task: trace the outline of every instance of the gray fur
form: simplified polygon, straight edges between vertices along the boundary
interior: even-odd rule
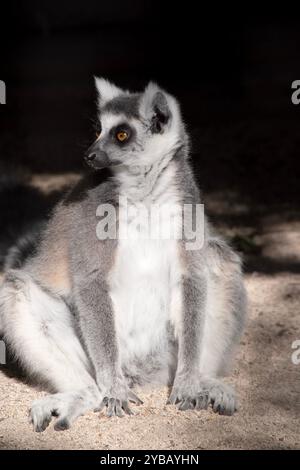
[[[107,112],[108,113],[112,113],[117,115],[120,114],[124,114],[128,118],[139,118],[139,104],[140,94],[133,94],[129,95],[122,95],[117,97],[105,104],[102,110],[103,113]]]
[[[134,385],[164,381],[173,387],[168,402],[179,406],[179,410],[211,408],[221,414],[231,414],[238,408],[233,390],[218,378],[228,367],[234,349],[243,329],[245,317],[245,298],[239,258],[223,240],[216,236],[206,220],[205,237],[203,248],[193,251],[184,250],[184,240],[177,243],[178,259],[167,258],[167,280],[168,298],[172,299],[174,289],[182,295],[182,304],[177,316],[171,311],[179,305],[165,304],[164,289],[153,296],[145,281],[144,303],[150,302],[162,309],[157,318],[167,315],[147,352],[138,354],[130,352],[140,341],[139,334],[144,334],[143,328],[138,329],[139,318],[135,319],[127,337],[119,324],[120,320],[114,290],[127,279],[123,275],[118,281],[118,269],[122,244],[119,240],[99,240],[96,235],[97,218],[96,211],[99,204],[112,204],[118,210],[120,192],[124,193],[133,204],[142,201],[153,204],[175,194],[181,204],[196,204],[202,202],[189,162],[189,141],[176,100],[151,83],[143,94],[127,94],[99,78],[100,111],[102,118],[109,114],[126,116],[135,128],[136,142],[116,150],[116,144],[107,143],[109,129],[98,144],[111,160],[115,158],[122,163],[107,170],[88,174],[74,187],[56,207],[39,243],[19,270],[8,270],[0,292],[0,328],[16,356],[36,379],[45,384],[54,394],[34,402],[30,414],[35,431],[44,431],[53,417],[57,417],[56,430],[67,429],[78,416],[88,410],[106,408],[108,416],[132,413],[129,403],[142,404],[130,388]],[[140,261],[133,256],[127,262],[132,276]],[[136,295],[135,285],[128,285],[125,289],[126,295]],[[164,272],[164,265],[157,267],[154,276]],[[157,113],[157,105],[167,116],[167,120]],[[177,280],[178,269],[176,263],[184,268]],[[6,267],[17,266],[15,260]],[[150,314],[144,318],[151,323]]]
[[[18,239],[15,245],[10,248],[5,258],[4,271],[11,269],[21,268],[26,261],[29,257],[33,256],[40,241],[41,237],[41,233],[45,226],[44,222],[36,223],[33,228]]]

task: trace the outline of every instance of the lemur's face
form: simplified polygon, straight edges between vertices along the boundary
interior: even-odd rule
[[[149,84],[144,93],[138,94],[125,92],[103,79],[96,79],[96,83],[99,94],[99,134],[95,142],[89,149],[85,158],[88,164],[94,169],[98,169],[110,166],[130,166],[151,165],[161,157],[159,156],[173,149],[180,139],[179,112],[175,99],[163,92],[155,84]]]

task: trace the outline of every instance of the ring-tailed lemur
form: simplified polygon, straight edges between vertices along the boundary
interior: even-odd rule
[[[171,214],[177,228],[181,226],[180,213],[172,208],[200,204],[200,196],[189,162],[189,142],[177,100],[151,82],[142,93],[129,93],[102,79],[96,79],[101,132],[86,157],[92,171],[77,184],[56,207],[46,227],[33,244],[31,253],[20,268],[16,269],[16,249],[8,262],[0,297],[0,328],[8,345],[30,374],[49,387],[53,394],[37,400],[31,405],[30,418],[36,431],[43,431],[54,416],[58,417],[54,429],[66,429],[80,415],[90,409],[107,409],[108,416],[132,413],[128,403],[142,404],[131,388],[136,384],[163,382],[171,385],[169,403],[178,405],[180,410],[213,408],[216,413],[231,415],[236,409],[236,399],[232,388],[221,381],[219,377],[227,367],[244,325],[246,305],[239,258],[224,241],[216,236],[205,219],[202,246],[192,250],[186,249],[184,238],[149,238],[144,211],[156,206],[161,224],[168,226]],[[117,229],[124,221],[124,201],[134,211],[126,221],[128,236],[102,237],[97,236],[98,207],[115,208]]]

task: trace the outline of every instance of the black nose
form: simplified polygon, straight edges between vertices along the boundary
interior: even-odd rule
[[[96,140],[88,149],[86,152],[85,157],[86,161],[91,163],[97,156],[98,151],[99,153],[98,143]]]
[[[97,155],[96,152],[92,152],[92,153],[87,154],[85,157],[87,161],[91,162],[95,159]]]
[[[85,160],[88,165],[95,169],[99,169],[104,168],[110,165],[109,159],[108,156],[105,151],[99,149],[98,147],[99,146],[94,144],[87,152],[85,156]]]

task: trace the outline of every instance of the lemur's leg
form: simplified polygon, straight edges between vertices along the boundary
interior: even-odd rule
[[[242,280],[239,258],[230,248],[221,241],[212,239],[209,244],[209,271],[208,280],[207,301],[201,346],[200,367],[201,375],[215,377],[225,375],[230,370],[233,354],[239,340],[245,324],[246,314],[246,295]]]
[[[237,407],[234,391],[217,377],[222,371],[227,363],[243,329],[245,314],[245,294],[241,279],[239,259],[224,243],[214,240],[209,243],[205,256],[208,269],[206,274],[193,269],[183,280],[183,299],[181,325],[179,329],[179,345],[178,366],[171,395],[169,399],[169,403],[179,403],[179,409],[199,408],[207,408],[210,403],[216,413],[232,415]]]
[[[59,416],[55,428],[60,429],[69,427],[74,419],[89,409],[97,408],[102,398],[93,378],[89,361],[76,334],[71,313],[63,300],[59,297],[53,295],[42,288],[27,274],[20,270],[11,270],[6,274],[4,282],[0,290],[0,311],[2,332],[5,340],[18,360],[22,363],[31,375],[47,385],[50,390],[58,393],[34,401],[30,413],[31,420],[36,431],[43,431],[49,424],[52,416]]]

